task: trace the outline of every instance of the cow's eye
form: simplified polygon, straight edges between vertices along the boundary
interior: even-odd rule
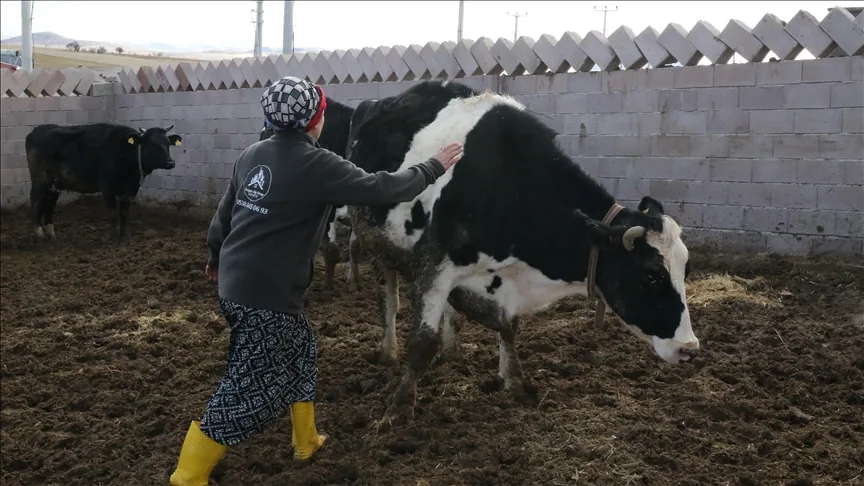
[[[649,274],[646,277],[646,283],[649,285],[655,285],[659,283],[663,280],[663,276],[660,272],[652,272],[647,273]]]

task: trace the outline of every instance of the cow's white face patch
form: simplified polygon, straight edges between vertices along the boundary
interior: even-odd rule
[[[656,353],[667,362],[676,363],[689,360],[690,356],[681,350],[698,350],[699,342],[693,331],[686,299],[685,269],[689,256],[688,250],[681,239],[681,228],[671,217],[663,215],[663,232],[648,232],[646,239],[647,243],[658,251],[662,257],[664,266],[669,273],[672,286],[680,296],[683,309],[673,337],[669,339],[664,339],[653,336],[649,338],[632,326],[627,326],[632,330],[652,344]]]

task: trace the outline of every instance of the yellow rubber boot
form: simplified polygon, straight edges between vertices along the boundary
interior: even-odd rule
[[[291,409],[293,435],[295,444],[294,460],[304,461],[310,459],[324,444],[328,437],[324,434],[318,434],[315,424],[314,410],[314,406],[313,402],[301,402],[292,404]]]
[[[290,418],[291,416],[292,432],[292,447],[296,449],[297,445],[297,437],[296,430],[293,425],[295,423],[294,418],[294,416],[293,407],[289,408]]]
[[[200,422],[192,421],[185,438],[180,454],[177,466],[169,481],[172,486],[207,486],[210,473],[221,459],[228,448],[212,440],[199,430]]]

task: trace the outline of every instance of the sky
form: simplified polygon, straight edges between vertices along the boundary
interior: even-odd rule
[[[771,13],[788,22],[802,8],[821,20],[837,1],[822,1],[636,2],[600,3],[577,1],[469,1],[464,4],[463,38],[475,40],[481,36],[513,39],[514,13],[528,14],[519,18],[519,34],[538,39],[541,34],[550,34],[558,38],[568,30],[584,36],[591,30],[603,31],[603,13],[595,12],[594,8],[618,8],[607,16],[607,36],[623,24],[638,34],[649,25],[662,32],[668,23],[675,22],[690,30],[698,20],[706,20],[721,32],[732,17],[753,28],[765,13]],[[60,1],[34,0],[33,32],[49,31],[74,39],[135,44],[158,42],[182,46],[205,45],[226,48],[253,49],[255,1]],[[295,47],[338,49],[417,44],[457,40],[458,1],[301,1],[294,1]],[[284,1],[264,1],[263,45],[281,50]],[[0,38],[16,37],[21,31],[21,1],[1,0],[0,5]],[[864,1],[858,1],[844,6],[863,5]]]

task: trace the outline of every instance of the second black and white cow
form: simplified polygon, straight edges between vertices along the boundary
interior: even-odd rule
[[[54,213],[61,191],[70,191],[86,194],[101,193],[112,215],[112,230],[117,241],[125,237],[129,207],[136,196],[144,179],[157,169],[169,170],[175,167],[169,148],[181,144],[182,136],[168,133],[174,125],[167,128],[153,127],[146,130],[110,123],[62,126],[50,124],[36,126],[25,138],[25,147],[31,180],[30,203],[37,238],[56,239],[53,223]]]
[[[442,146],[454,141],[464,143],[464,159],[411,202],[383,207],[349,207],[353,227],[365,254],[382,274],[387,314],[381,355],[394,359],[396,352],[395,313],[398,308],[396,277],[398,273],[415,284],[412,332],[406,350],[407,367],[387,409],[388,418],[413,411],[417,382],[439,351],[438,330],[452,315],[453,309],[499,333],[499,373],[508,389],[524,395],[524,381],[516,350],[517,317],[536,311],[566,296],[597,293],[633,333],[650,345],[658,356],[669,363],[688,361],[700,346],[691,326],[684,281],[688,268],[688,251],[681,239],[681,229],[656,200],[644,196],[636,210],[621,207],[606,190],[563,153],[555,141],[556,134],[512,98],[488,92],[480,93],[454,82],[425,81],[399,95],[359,106],[355,113],[348,151],[349,159],[369,172],[394,171],[422,162]],[[443,332],[444,350],[453,345],[454,332]]]
[[[354,109],[329,98],[324,115],[325,126],[318,141],[321,146],[345,158],[351,120]],[[350,227],[350,220],[347,213],[347,206],[331,206],[328,223],[328,230],[324,233],[320,247],[325,259],[325,288],[332,290],[334,286],[335,265],[340,261],[340,253],[337,242],[337,223]],[[349,290],[353,292],[359,290],[359,278],[358,261],[356,257],[359,253],[356,240],[352,231],[349,246],[354,255],[350,260],[347,277]],[[259,141],[267,139],[273,135],[274,131],[265,124],[260,131]]]

